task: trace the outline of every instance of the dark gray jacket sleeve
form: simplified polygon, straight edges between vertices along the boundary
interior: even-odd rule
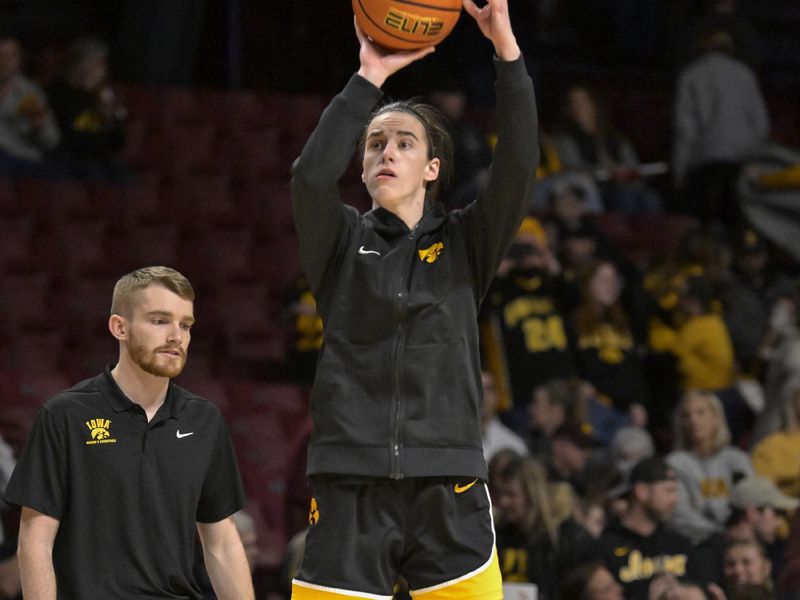
[[[537,165],[539,161],[538,122],[533,85],[525,67],[524,58],[513,61],[505,62],[495,58],[496,78],[496,118],[498,139],[488,179],[474,202],[464,210],[465,235],[476,277],[476,290],[479,300],[483,297],[528,208]]]
[[[340,94],[335,97],[323,113],[317,126],[293,166],[291,187],[294,218],[300,244],[301,259],[312,291],[316,293],[321,285],[327,266],[336,253],[346,232],[347,219],[356,217],[357,213],[342,204],[337,184],[349,165],[362,130],[372,110],[380,99],[381,91],[361,76],[354,75]]]

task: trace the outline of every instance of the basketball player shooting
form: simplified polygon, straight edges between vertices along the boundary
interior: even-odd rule
[[[538,157],[537,120],[533,88],[510,23],[507,0],[490,0],[483,6],[464,0],[464,9],[494,46],[498,140],[490,175],[475,200],[464,209],[446,212],[441,202],[451,168],[452,145],[439,114],[432,107],[413,101],[392,102],[376,108],[386,78],[434,50],[392,51],[376,45],[356,26],[361,67],[326,109],[292,170],[293,207],[304,267],[326,329],[312,396],[313,432],[308,455],[308,470],[313,496],[305,554],[292,588],[294,600],[357,598],[391,599],[398,577],[404,577],[416,599],[466,598],[500,600],[502,593],[479,428],[481,389],[477,320],[479,304],[524,215]],[[356,144],[362,164],[362,179],[373,201],[373,209],[363,215],[341,201],[337,183],[346,170]]]

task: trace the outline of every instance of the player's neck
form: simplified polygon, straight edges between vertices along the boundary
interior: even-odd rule
[[[151,375],[130,361],[128,357],[121,355],[119,361],[111,373],[115,381],[125,395],[133,402],[142,407],[146,414],[149,423],[165,400],[169,383],[169,378]]]
[[[383,206],[386,210],[390,212],[406,224],[412,232],[421,219],[424,212],[424,194],[422,197],[408,200],[402,200],[392,205]],[[373,207],[378,206],[374,201]]]

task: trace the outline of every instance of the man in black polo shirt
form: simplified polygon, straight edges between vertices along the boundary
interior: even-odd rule
[[[122,277],[114,288],[109,329],[121,348],[116,366],[53,397],[42,407],[6,490],[5,500],[22,508],[18,553],[25,600],[107,598],[136,600],[162,598],[200,599],[202,595],[192,575],[195,532],[199,532],[208,572],[219,599],[250,599],[254,597],[250,573],[242,545],[231,516],[242,507],[244,495],[231,442],[221,414],[212,404],[171,383],[185,365],[193,320],[194,291],[184,276],[168,267],[147,267]]]
[[[693,561],[692,548],[689,539],[667,528],[664,522],[670,517],[678,501],[678,488],[674,473],[661,457],[641,459],[632,470],[629,478],[628,497],[628,507],[618,520],[609,524],[599,540],[600,553],[603,561],[623,587],[626,599],[648,599],[648,590],[653,579],[662,574],[668,574],[680,579],[686,578],[693,579],[696,574],[701,572]]]

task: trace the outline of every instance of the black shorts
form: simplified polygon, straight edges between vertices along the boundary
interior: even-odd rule
[[[446,598],[502,600],[502,585],[496,552],[490,500],[485,483],[481,480],[436,477],[426,478],[357,480],[332,478],[312,481],[313,496],[309,518],[310,523],[302,565],[293,583],[292,600],[307,600],[345,598],[390,599],[400,576],[407,581],[413,597],[433,600]]]

